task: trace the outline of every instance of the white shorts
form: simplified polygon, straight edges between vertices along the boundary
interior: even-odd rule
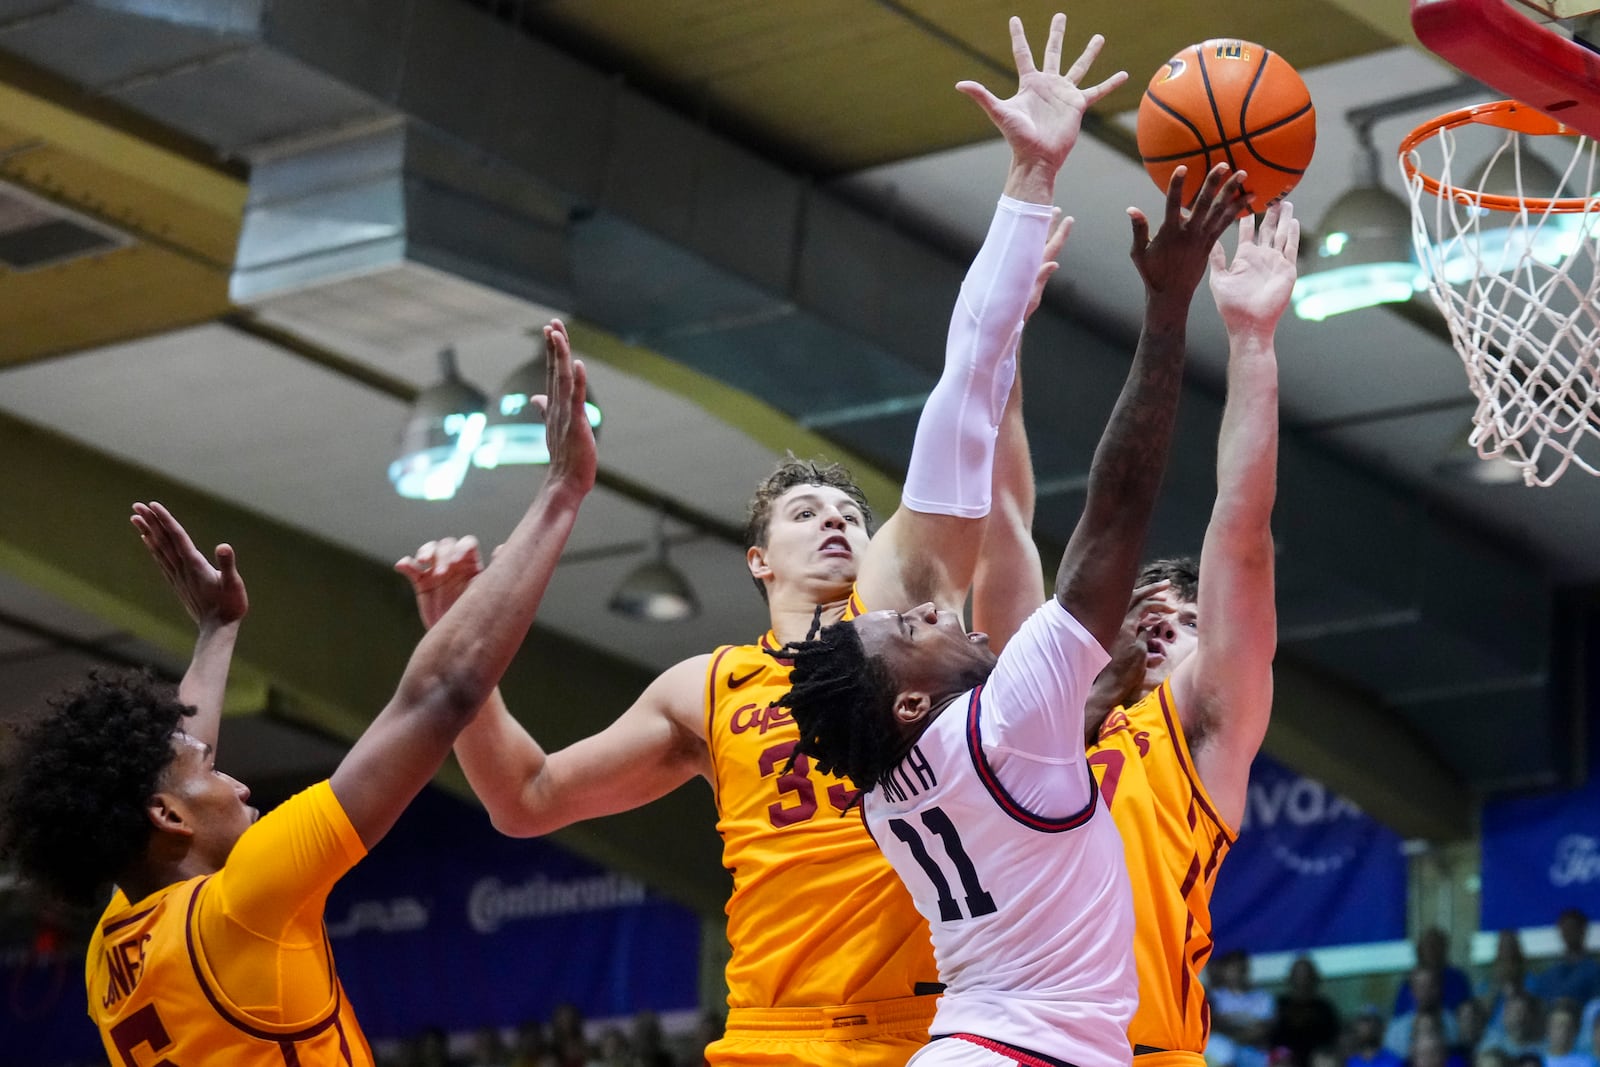
[[[1020,1067],[1072,1067],[1062,1061],[1021,1049],[1001,1047],[992,1048],[959,1037],[947,1036],[932,1040],[909,1060],[906,1067]]]

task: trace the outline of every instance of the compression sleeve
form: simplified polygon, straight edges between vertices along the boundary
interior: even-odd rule
[[[1051,205],[1027,203],[1002,195],[986,239],[963,282],[950,324],[944,370],[921,414],[902,496],[902,505],[919,512],[978,519],[989,514],[995,439],[1015,372],[1015,354],[1023,317],[1041,259],[1053,212]]]

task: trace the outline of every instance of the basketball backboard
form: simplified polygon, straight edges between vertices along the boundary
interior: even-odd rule
[[[1592,137],[1600,138],[1600,54],[1572,36],[1567,24],[1582,19],[1600,5],[1598,0],[1411,0],[1412,26],[1423,45],[1466,73],[1510,97],[1539,110]]]

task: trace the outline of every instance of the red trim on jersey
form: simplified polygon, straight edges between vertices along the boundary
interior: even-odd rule
[[[1094,813],[1099,795],[1098,785],[1092,772],[1087,772],[1090,786],[1090,799],[1081,810],[1064,818],[1056,819],[1041,816],[1029,811],[1009,795],[990,766],[982,749],[980,723],[981,693],[984,687],[980,685],[972,691],[969,703],[967,733],[969,752],[979,779],[1003,811],[1016,821],[1032,829],[1052,833],[1067,831],[1084,825]]]
[[[1218,827],[1228,826],[1210,806],[1198,775],[1187,757],[1187,739],[1175,712],[1169,702],[1170,684],[1165,682],[1157,689],[1158,698],[1165,721],[1169,738],[1180,766],[1191,783],[1191,789],[1195,800]],[[1178,743],[1181,736],[1184,743]]]
[[[191,965],[199,987],[213,1009],[223,1020],[251,1037],[279,1044],[283,1051],[287,1064],[296,1064],[299,1059],[291,1043],[307,1040],[318,1035],[337,1023],[342,1005],[342,989],[333,970],[331,948],[324,936],[324,944],[327,949],[329,973],[334,993],[334,1003],[327,1017],[301,1030],[286,1034],[274,1033],[259,1029],[231,1014],[222,1004],[207,982],[199,960],[194,934],[194,918],[199,890],[210,877],[200,878],[191,894],[185,925],[186,942]]]
[[[977,1045],[1025,1067],[1074,1067],[1068,1062],[979,1035],[963,1032],[935,1035],[930,1040],[936,1040],[946,1038],[958,1040]]]
[[[154,905],[130,916],[102,925],[102,934],[107,935],[136,923],[149,915],[156,910],[159,905]]]

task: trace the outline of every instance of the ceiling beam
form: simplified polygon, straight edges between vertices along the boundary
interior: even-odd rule
[[[159,499],[173,509],[201,545],[226,540],[236,547],[253,599],[235,659],[235,674],[271,686],[273,712],[298,725],[353,742],[388,700],[421,633],[407,585],[386,566],[10,416],[0,415],[0,498],[12,502],[0,518],[0,567],[146,640],[185,654],[192,644],[192,627],[126,522],[132,500]],[[719,914],[729,892],[708,789],[690,786],[636,812],[574,826],[554,839],[603,864],[633,875],[706,914]],[[553,749],[572,743],[622,712],[652,678],[644,668],[536,626],[503,683],[508,704],[528,718],[534,735]],[[463,789],[458,771],[439,778],[448,788]]]

